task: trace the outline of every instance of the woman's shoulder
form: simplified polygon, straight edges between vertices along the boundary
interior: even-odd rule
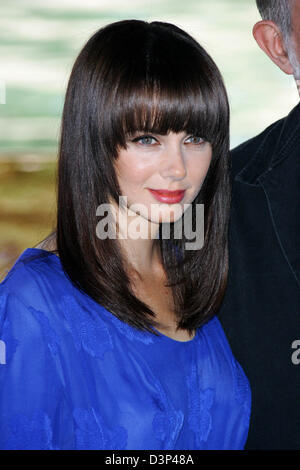
[[[7,330],[14,330],[22,341],[28,341],[41,336],[45,337],[54,341],[56,335],[65,335],[68,328],[67,313],[70,307],[65,303],[69,298],[74,299],[75,288],[64,272],[60,263],[60,259],[54,254],[45,250],[28,248],[21,254],[0,284],[0,331],[2,335]],[[73,310],[78,310],[79,306],[74,300],[71,306]]]
[[[19,299],[26,306],[45,311],[63,313],[63,316],[67,316],[69,311],[74,313],[78,319],[80,315],[77,313],[80,309],[82,315],[87,316],[87,313],[92,314],[99,310],[105,310],[88,295],[83,290],[79,290],[64,271],[60,258],[52,252],[38,248],[27,248],[19,257],[0,284],[0,298],[5,295]],[[107,311],[105,317],[112,316]]]
[[[45,250],[33,248],[26,248],[17,259],[0,284],[0,295],[12,295],[19,298],[26,305],[38,305],[40,301],[57,297],[58,292],[64,283],[64,291],[68,285],[68,281],[63,271],[59,258],[53,253]]]
[[[4,280],[0,283],[0,340],[5,332],[14,330],[20,340],[27,344],[43,336],[52,351],[59,349],[58,345],[62,343],[62,337],[66,341],[71,338],[72,345],[78,352],[81,348],[95,356],[101,356],[105,350],[107,343],[111,344],[111,337],[110,330],[114,327],[111,319],[112,315],[85,294],[78,290],[67,277],[63,269],[59,258],[54,254],[45,250],[29,248],[22,253],[8,273]]]

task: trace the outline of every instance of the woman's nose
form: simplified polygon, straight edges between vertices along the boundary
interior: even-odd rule
[[[173,179],[178,180],[184,179],[186,175],[186,169],[183,149],[180,147],[173,147],[165,150],[164,154],[162,155],[161,168],[160,173],[163,178],[169,178]]]

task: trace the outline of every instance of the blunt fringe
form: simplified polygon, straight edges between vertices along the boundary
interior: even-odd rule
[[[157,21],[149,23],[138,20],[124,20],[104,26],[88,40],[74,63],[67,88],[61,126],[57,181],[57,249],[65,274],[76,287],[121,320],[136,328],[156,334],[154,327],[159,325],[151,308],[134,295],[126,268],[126,263],[116,239],[98,239],[96,232],[97,219],[96,210],[100,204],[109,203],[109,197],[118,202],[121,195],[114,168],[119,148],[126,148],[126,134],[145,130],[160,134],[185,131],[202,137],[211,143],[213,151],[212,161],[204,183],[192,206],[201,203],[205,206],[205,242],[202,249],[185,251],[186,238],[179,240],[172,238],[175,224],[170,224],[172,240],[155,239],[173,295],[179,327],[191,332],[208,321],[218,310],[226,287],[228,271],[228,224],[230,204],[229,151],[229,109],[227,95],[220,72],[208,54],[191,36],[174,25]]]

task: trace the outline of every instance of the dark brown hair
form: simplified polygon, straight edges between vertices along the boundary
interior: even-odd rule
[[[202,137],[213,145],[213,157],[206,179],[192,206],[201,203],[205,204],[205,242],[202,249],[185,251],[186,240],[165,240],[161,237],[153,241],[159,249],[168,280],[172,287],[179,327],[192,331],[206,322],[215,314],[221,302],[226,285],[228,266],[227,239],[230,198],[229,165],[229,110],[227,96],[219,70],[204,49],[188,34],[176,26],[161,22],[149,23],[137,20],[126,20],[111,24],[97,31],[84,46],[74,64],[67,89],[62,120],[58,170],[57,249],[64,271],[74,285],[123,321],[139,329],[154,332],[152,326],[158,325],[150,308],[134,295],[125,267],[125,261],[115,240],[108,238],[101,240],[96,236],[96,209],[100,204],[108,203],[111,196],[117,202],[121,194],[114,170],[114,163],[118,155],[118,149],[126,146],[126,135],[140,130],[164,134],[183,131]]]

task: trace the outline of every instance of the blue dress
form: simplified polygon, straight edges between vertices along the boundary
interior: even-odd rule
[[[234,358],[217,316],[198,330],[192,341],[180,342],[162,334],[158,336],[140,331],[121,321],[86,295],[77,290],[64,274],[60,260],[56,255],[40,249],[28,248],[21,255],[0,286],[0,449],[63,449],[148,450],[243,449],[248,433],[251,397],[249,383],[241,367]]]

